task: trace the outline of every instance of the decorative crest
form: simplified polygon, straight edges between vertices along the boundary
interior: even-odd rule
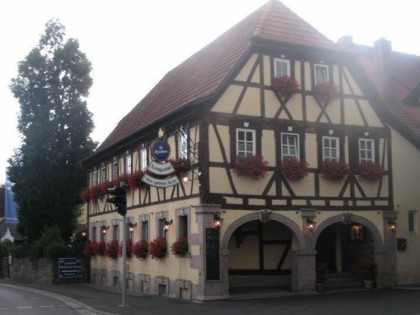
[[[347,213],[343,213],[342,218],[342,222],[347,225],[348,223],[349,225],[352,221],[352,213],[348,212]]]
[[[272,211],[268,209],[264,209],[259,211],[259,217],[261,222],[263,223],[267,223],[269,222],[271,217]]]

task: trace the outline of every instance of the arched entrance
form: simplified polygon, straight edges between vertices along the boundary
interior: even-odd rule
[[[365,276],[361,263],[368,260],[374,262],[379,248],[380,248],[381,238],[376,228],[372,223],[361,217],[352,217],[351,222],[344,223],[341,217],[334,217],[322,223],[315,234],[314,239],[316,242],[315,248],[317,253],[316,260],[317,282],[319,286],[325,284],[325,288],[332,289],[358,287],[362,287],[362,281]]]
[[[222,276],[227,283],[230,293],[243,292],[246,290],[255,290],[255,292],[267,289],[286,290],[290,290],[292,285],[293,269],[295,262],[295,253],[303,247],[304,241],[300,230],[294,222],[278,214],[273,214],[270,221],[266,223],[262,223],[259,218],[258,213],[245,216],[236,221],[229,227],[224,235],[222,242],[222,253],[224,253],[222,260]]]

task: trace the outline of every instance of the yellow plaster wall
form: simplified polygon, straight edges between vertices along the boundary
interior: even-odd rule
[[[403,137],[393,129],[391,129],[392,135],[392,146],[394,190],[394,198],[395,208],[398,212],[397,221],[398,225],[396,233],[397,238],[407,238],[407,251],[397,251],[397,268],[398,280],[399,284],[420,282],[420,272],[418,267],[420,264],[420,257],[419,253],[420,243],[420,196],[419,192],[420,182],[420,151],[413,146]],[[415,220],[415,231],[411,232],[408,231],[408,215],[410,210],[416,211]]]

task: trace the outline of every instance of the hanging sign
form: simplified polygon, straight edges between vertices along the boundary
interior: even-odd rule
[[[148,165],[148,169],[151,173],[159,175],[168,175],[174,173],[175,171],[171,163],[167,162],[163,163],[151,162],[149,166]]]
[[[154,161],[150,163],[147,169],[149,173],[144,175],[141,180],[145,183],[151,186],[162,188],[176,185],[180,183],[178,176],[175,174],[175,170],[171,163],[166,161],[170,155],[170,146],[164,138],[164,130],[160,127],[158,134],[158,139],[152,143],[150,147],[151,155]],[[166,176],[168,177],[162,178],[158,177]],[[153,175],[159,176],[155,178]]]
[[[162,188],[167,187],[173,186],[179,183],[180,182],[177,176],[176,175],[172,176],[162,179],[156,178],[147,174],[142,177],[142,181],[149,185]]]
[[[162,139],[158,139],[151,144],[151,154],[153,159],[158,162],[163,162],[167,160],[170,154],[170,147],[168,143],[164,140]]]

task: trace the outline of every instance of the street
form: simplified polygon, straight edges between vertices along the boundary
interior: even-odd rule
[[[420,315],[420,286],[404,287],[389,289],[374,289],[370,290],[362,289],[353,291],[331,292],[325,292],[320,294],[302,295],[288,294],[274,297],[256,298],[246,298],[198,303],[166,297],[154,296],[147,296],[130,293],[126,296],[127,306],[121,307],[121,293],[116,289],[93,286],[89,284],[45,285],[26,284],[4,281],[0,281],[0,314],[108,314],[178,314],[183,315],[194,314],[205,315],[226,314],[257,315],[270,314],[293,315],[394,315]],[[16,288],[17,287],[26,286],[40,291],[33,292]],[[48,296],[43,297],[37,293],[42,291]],[[32,307],[27,309],[21,307]]]
[[[80,309],[78,304],[73,303],[71,299],[48,292],[35,289],[4,284],[0,284],[0,314],[9,315],[25,314],[32,315],[52,315],[57,314],[64,315],[87,314],[95,314],[88,311],[84,311]]]

